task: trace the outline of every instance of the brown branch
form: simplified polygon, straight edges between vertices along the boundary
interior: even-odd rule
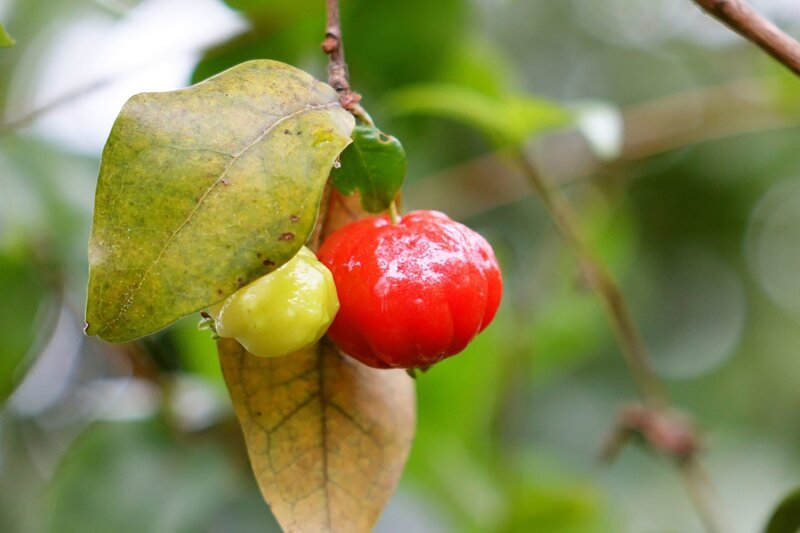
[[[619,412],[616,424],[601,451],[601,458],[606,461],[612,461],[631,437],[639,437],[647,444],[649,448],[662,454],[679,463],[683,463],[689,460],[697,454],[701,447],[701,443],[693,424],[683,415],[679,413],[654,409],[638,404],[623,407]]]
[[[652,406],[661,407],[670,402],[667,393],[651,366],[644,344],[617,283],[604,264],[595,254],[583,237],[574,212],[562,193],[550,183],[549,179],[533,165],[525,154],[520,154],[518,162],[542,202],[575,255],[585,279],[602,301],[623,355],[632,373],[637,389],[644,400]]]
[[[738,135],[800,127],[800,116],[783,112],[767,81],[753,79],[689,90],[622,108],[624,136],[622,150],[618,158],[611,161],[603,161],[596,156],[579,131],[574,128],[552,132],[536,139],[541,144],[531,163],[562,186],[589,178],[619,171],[648,158],[679,148]],[[417,208],[435,206],[456,219],[464,219],[531,195],[534,191],[528,179],[516,167],[506,164],[507,150],[487,153],[410,183],[404,187],[405,198],[410,206]]]
[[[717,511],[717,495],[705,470],[696,456],[692,456],[677,465],[679,475],[694,508],[708,533],[730,533],[731,529]]]
[[[763,50],[795,73],[800,76],[800,42],[790,36],[764,17],[742,0],[692,0],[707,13],[723,23],[731,29],[758,46]]]
[[[713,498],[713,491],[707,478],[696,475],[702,471],[697,454],[698,448],[694,443],[700,442],[688,424],[677,424],[666,389],[654,370],[639,331],[616,281],[601,259],[597,257],[584,238],[578,223],[578,218],[562,191],[555,186],[548,175],[537,168],[521,149],[516,157],[520,167],[575,255],[588,283],[603,303],[609,321],[615,334],[621,352],[628,365],[635,384],[646,406],[627,418],[636,418],[637,429],[656,450],[681,459],[676,464],[695,510],[709,533],[722,533],[728,530]]]
[[[704,526],[709,533],[724,533],[728,532],[715,512],[715,504],[716,496],[707,475],[697,457],[703,443],[698,437],[696,429],[690,420],[680,413],[652,409],[641,405],[633,405],[623,408],[619,413],[616,425],[601,449],[601,459],[611,462],[632,438],[638,438],[651,449],[670,459],[676,467],[687,494]]]
[[[339,93],[342,106],[352,112],[362,97],[357,93],[352,91],[349,82],[349,75],[345,57],[338,0],[326,0],[327,12],[326,35],[321,45],[322,51],[329,55],[329,78],[328,83]]]

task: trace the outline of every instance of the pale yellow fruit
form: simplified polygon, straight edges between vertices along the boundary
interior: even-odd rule
[[[208,309],[214,321],[217,333],[220,337],[234,338],[252,354],[264,357],[280,357],[295,352],[313,344],[324,335],[339,309],[339,303],[333,278],[330,272],[309,249],[303,247],[292,259],[273,272],[262,277],[241,289],[222,302]]]

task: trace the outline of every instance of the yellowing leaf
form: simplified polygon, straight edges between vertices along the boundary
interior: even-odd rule
[[[217,302],[258,277],[280,266],[296,253],[312,231],[324,185],[335,158],[350,141],[354,118],[340,106],[335,90],[302,71],[278,62],[261,60],[244,63],[195,86],[180,91],[137,95],[130,99],[117,118],[104,151],[97,188],[93,226],[89,249],[90,270],[87,309],[87,333],[115,342],[127,341],[156,331],[180,318]]]
[[[415,421],[414,383],[403,371],[373,369],[341,354],[326,340],[312,348],[286,357],[269,359],[250,355],[233,339],[221,339],[218,344],[223,373],[245,436],[252,465],[262,492],[278,521],[286,532],[340,532],[355,533],[371,531],[388,499],[396,487],[411,445]]]

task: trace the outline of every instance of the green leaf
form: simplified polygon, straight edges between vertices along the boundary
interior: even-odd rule
[[[358,125],[352,133],[353,143],[343,151],[340,157],[341,166],[330,173],[335,186],[346,196],[358,190],[361,194],[361,204],[364,209],[372,213],[378,213],[386,210],[399,192],[407,170],[407,161],[405,153],[399,140],[371,126]]]
[[[9,34],[2,23],[0,23],[0,47],[8,47],[13,46],[16,42],[14,38]]]
[[[390,94],[385,103],[389,113],[394,116],[415,115],[428,115],[448,118],[463,122],[480,130],[494,139],[500,144],[521,143],[538,132],[567,123],[570,119],[570,113],[554,103],[527,96],[515,96],[493,97],[462,86],[436,83],[413,86],[398,90]]]
[[[90,269],[87,308],[87,333],[114,342],[128,341],[158,330],[184,316],[215,303],[290,259],[307,239],[314,226],[322,191],[334,160],[349,141],[355,119],[340,106],[335,90],[300,70],[280,62],[262,60],[244,63],[191,88],[173,92],[141,94],[130,99],[116,120],[103,154],[96,194],[94,219],[89,248]]]
[[[797,533],[800,529],[800,489],[796,489],[787,495],[780,503],[773,512],[765,529],[765,533]]]

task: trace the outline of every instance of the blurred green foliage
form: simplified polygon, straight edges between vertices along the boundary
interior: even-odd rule
[[[592,244],[618,277],[677,404],[693,414],[707,433],[709,467],[730,522],[742,533],[762,529],[774,508],[799,480],[800,308],[796,278],[771,273],[800,272],[796,184],[800,184],[798,80],[703,16],[687,1],[569,1],[493,2],[462,0],[388,2],[353,0],[342,4],[344,38],[353,84],[380,128],[399,137],[409,157],[407,208],[438,208],[413,185],[441,183],[442,171],[469,167],[497,148],[490,132],[517,140],[563,123],[562,107],[590,99],[626,113],[646,108],[648,119],[627,130],[621,159],[588,168],[585,177],[566,186]],[[0,347],[0,398],[13,392],[0,413],[0,531],[269,531],[277,529],[253,482],[221,380],[212,340],[189,318],[139,343],[112,347],[80,336],[86,283],[86,246],[100,153],[80,154],[53,136],[42,119],[30,127],[0,128],[0,317],[5,335]],[[467,223],[489,237],[503,266],[507,290],[497,321],[466,350],[419,377],[419,430],[404,478],[377,531],[574,532],[702,531],[677,480],[665,464],[636,449],[625,450],[615,465],[599,466],[594,458],[620,407],[635,395],[599,303],[587,289],[572,258],[529,189],[511,201],[491,202],[509,184],[502,157],[489,171],[493,187],[475,192],[448,185],[443,193],[470,205]],[[138,17],[155,26],[156,2],[17,0],[0,4],[0,16],[18,43],[0,51],[0,100],[6,121],[30,111],[42,86],[60,81],[40,74],[62,45],[81,51],[57,30],[100,20],[115,29]],[[228,0],[248,25],[194,56],[193,82],[248,59],[264,57],[289,62],[324,79],[326,59],[318,48],[325,30],[322,1]],[[745,126],[720,132],[698,90],[717,86],[720,99],[737,93],[741,80],[757,81],[763,91],[741,94],[727,113],[750,117]],[[763,1],[778,23],[797,33],[800,20]],[[57,71],[83,87],[95,81],[83,68]],[[554,158],[570,164],[577,153],[566,137]],[[114,33],[136,51],[142,33]],[[631,147],[662,140],[657,150],[633,156]],[[682,128],[697,134],[689,139],[661,135]],[[676,115],[665,99],[692,112]]]
[[[53,326],[52,319],[47,316],[47,312],[54,306],[41,272],[34,261],[22,250],[8,250],[0,256],[0,294],[4,295],[0,301],[0,316],[9,319],[3,321],[6,331],[11,332],[0,345],[0,400],[4,400],[12,391],[24,374],[31,361],[36,347],[37,333]]]
[[[16,41],[7,31],[4,26],[0,22],[0,47],[9,47],[14,45]]]

